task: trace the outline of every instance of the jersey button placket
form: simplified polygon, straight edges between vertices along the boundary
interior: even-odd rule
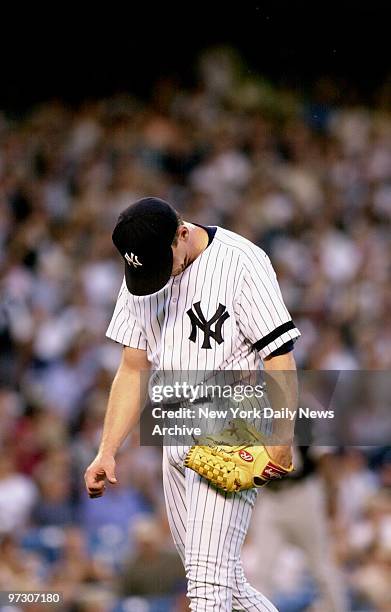
[[[179,284],[179,280],[178,278],[174,278],[172,285],[171,300],[172,303],[175,304],[178,302]]]
[[[175,320],[176,308],[176,304],[178,301],[178,292],[179,294],[178,287],[179,283],[178,279],[174,279],[172,283],[171,292],[170,306],[172,305],[169,310],[169,325],[172,326]],[[167,339],[166,347],[168,351],[172,351],[173,347],[173,336],[171,336],[173,333],[173,329],[171,329],[170,335]]]
[[[172,306],[172,309],[170,309],[170,313],[172,317],[175,317],[176,310],[177,306],[179,291],[179,280],[176,278],[174,278],[172,283],[171,292],[171,297],[170,301]]]

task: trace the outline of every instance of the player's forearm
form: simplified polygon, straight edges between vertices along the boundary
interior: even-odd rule
[[[273,420],[273,438],[275,444],[285,444],[290,445],[293,440],[296,414],[298,403],[298,382],[295,362],[292,351],[284,355],[278,356],[264,361],[264,366],[267,373],[267,395],[275,416]]]
[[[127,436],[138,422],[144,404],[146,391],[146,375],[136,370],[127,370],[120,367],[113,381],[109,397],[105,418],[101,442],[98,454],[114,456]]]

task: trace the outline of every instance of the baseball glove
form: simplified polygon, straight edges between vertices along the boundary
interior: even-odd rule
[[[231,422],[231,427],[216,435],[209,435],[199,440],[199,444],[191,447],[187,454],[184,462],[185,466],[193,470],[208,480],[219,489],[228,492],[237,492],[255,487],[261,487],[274,480],[283,478],[294,469],[292,463],[288,469],[271,460],[264,444],[265,438],[254,428],[243,423]]]

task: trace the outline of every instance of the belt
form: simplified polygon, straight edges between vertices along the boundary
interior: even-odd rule
[[[162,403],[162,407],[163,406],[168,409],[174,409],[179,408],[185,403],[189,404],[190,406],[193,405],[205,403],[213,403],[214,400],[215,399],[209,396],[208,396],[201,398],[197,398],[191,402],[189,398],[183,398],[183,399],[176,402],[169,403],[171,402]]]

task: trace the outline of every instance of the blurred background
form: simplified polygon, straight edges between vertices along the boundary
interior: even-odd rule
[[[68,612],[185,612],[185,575],[172,544],[166,520],[161,486],[160,449],[140,447],[134,433],[118,457],[118,484],[97,501],[84,495],[83,472],[97,451],[109,387],[122,349],[104,337],[121,281],[122,266],[111,244],[111,230],[120,211],[136,198],[153,194],[171,201],[188,221],[223,226],[249,238],[270,253],[288,307],[303,335],[294,350],[299,368],[389,370],[391,364],[390,275],[391,152],[390,73],[385,12],[380,8],[339,7],[248,2],[243,8],[199,4],[197,9],[185,7],[175,12],[147,6],[144,13],[125,15],[119,6],[107,15],[70,8],[45,15],[45,22],[5,21],[0,104],[0,590],[61,590]],[[297,450],[297,473],[287,484],[261,493],[243,555],[250,581],[271,596],[281,612],[309,610],[385,612],[391,610],[391,452],[389,447],[322,448]]]

